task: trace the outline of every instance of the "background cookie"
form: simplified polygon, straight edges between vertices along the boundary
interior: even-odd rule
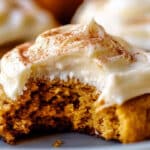
[[[82,23],[84,24],[88,22],[93,18],[100,24],[111,34],[115,35],[120,36],[132,44],[138,47],[150,50],[150,1],[148,0],[142,0],[144,1],[138,0],[90,0],[86,0],[77,11],[74,17],[72,22],[75,23]]]

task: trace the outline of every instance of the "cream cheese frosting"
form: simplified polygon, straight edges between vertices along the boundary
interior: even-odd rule
[[[123,37],[126,40],[132,44],[138,47],[150,50],[150,0],[86,0],[81,6],[76,13],[73,19],[73,22],[79,23],[83,23],[84,24],[88,22],[93,18],[107,30],[107,32],[114,35]]]
[[[68,25],[50,30],[43,33],[44,34],[39,35],[34,44],[30,44],[28,43],[20,46],[9,52],[2,58],[1,63],[0,82],[6,94],[9,98],[13,100],[17,100],[17,97],[23,93],[26,89],[25,85],[29,80],[30,78],[35,79],[48,79],[52,80],[55,78],[59,78],[66,81],[70,78],[74,78],[79,79],[82,83],[91,85],[96,87],[101,94],[97,101],[99,103],[104,100],[106,105],[112,105],[116,104],[120,105],[126,101],[137,96],[145,94],[150,92],[150,53],[146,51],[136,49],[131,46],[125,42],[109,35],[105,32],[103,28],[94,21],[92,21],[86,25]]]
[[[31,39],[36,36],[40,33],[49,28],[55,27],[57,24],[54,18],[51,14],[49,14],[37,6],[37,5],[34,1],[30,0],[0,0],[0,45],[2,45],[6,43],[18,40]]]

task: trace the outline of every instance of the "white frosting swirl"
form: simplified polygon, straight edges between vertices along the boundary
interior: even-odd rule
[[[55,20],[52,15],[51,15],[47,13],[43,10],[38,7],[34,1],[30,0],[0,0],[0,45],[13,41],[19,40],[30,39],[38,35],[38,34],[46,29],[53,27],[57,25]]]
[[[120,36],[132,44],[139,47],[150,50],[150,0],[86,0],[78,10],[76,14],[73,19],[73,22],[79,23],[83,23],[84,24],[88,22],[93,18],[100,24],[108,31],[108,33],[112,34],[116,36]]]
[[[150,53],[142,50],[138,50],[132,47],[126,43],[111,36],[106,33],[101,26],[100,26],[93,21],[91,23],[85,26],[79,25],[69,25],[51,30],[46,32],[42,34],[37,38],[35,43],[31,46],[28,44],[26,44],[16,48],[7,54],[2,58],[1,63],[0,82],[3,87],[5,92],[8,97],[15,100],[25,89],[25,85],[29,80],[31,78],[37,79],[42,78],[53,79],[57,77],[63,80],[67,81],[68,77],[74,77],[78,79],[83,83],[88,83],[88,84],[96,87],[101,94],[97,102],[104,100],[106,104],[110,105],[117,104],[119,105],[130,99],[143,94],[150,93]]]

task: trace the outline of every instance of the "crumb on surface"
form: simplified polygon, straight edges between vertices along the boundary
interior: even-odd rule
[[[63,143],[63,141],[59,139],[58,139],[51,145],[54,147],[60,147]]]

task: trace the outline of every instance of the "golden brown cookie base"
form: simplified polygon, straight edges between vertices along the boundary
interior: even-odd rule
[[[147,94],[133,99],[128,101],[121,106],[115,106],[106,108],[100,111],[98,115],[97,115],[95,119],[97,131],[99,131],[102,137],[109,140],[110,139],[116,139],[122,142],[123,143],[130,143],[144,140],[145,139],[149,139],[150,137],[150,95]],[[99,119],[99,123],[97,123],[98,121]]]
[[[13,144],[18,138],[33,132],[33,131],[40,130],[52,132],[55,131],[74,131],[81,132],[94,135],[99,133],[99,137],[100,136],[106,139],[115,139],[120,141],[126,143],[134,142],[146,139],[150,137],[150,96],[146,95],[136,98],[127,102],[121,106],[116,106],[105,108],[97,112],[95,111],[97,106],[95,102],[99,95],[95,88],[81,83],[77,80],[73,79],[66,82],[56,79],[52,81],[37,81],[35,82],[32,80],[26,85],[27,89],[16,101],[10,100],[6,97],[2,88],[0,88],[0,136],[8,143]]]

